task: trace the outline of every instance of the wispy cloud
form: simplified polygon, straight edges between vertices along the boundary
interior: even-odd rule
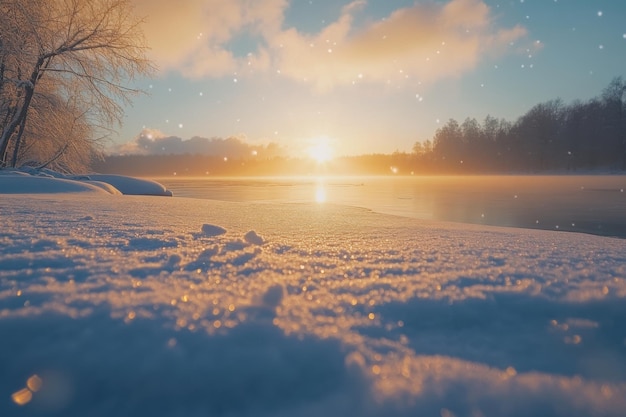
[[[357,0],[344,7],[339,16],[315,34],[307,34],[295,27],[285,27],[285,13],[290,3],[286,0],[188,0],[174,5],[166,0],[137,0],[137,6],[140,13],[147,15],[146,35],[153,50],[153,57],[164,71],[178,71],[188,77],[214,77],[271,71],[292,79],[309,83],[317,90],[324,91],[338,86],[360,82],[379,83],[398,82],[407,79],[429,82],[444,78],[457,76],[473,69],[485,58],[492,58],[507,52],[510,44],[525,37],[526,29],[520,26],[505,28],[498,26],[489,7],[482,0],[451,0],[446,3],[422,2],[395,11],[386,18],[359,26],[355,19],[365,6],[365,0]],[[256,39],[256,44],[246,56],[237,55],[231,48],[231,42],[243,35]]]
[[[180,137],[167,135],[155,129],[145,129],[131,141],[118,146],[113,150],[113,154],[128,155],[179,155],[183,154],[198,155],[207,155],[231,158],[243,158],[258,155],[266,158],[281,155],[284,150],[275,144],[263,145],[251,145],[246,142],[245,137],[213,138],[193,137],[189,139],[184,139]]]
[[[248,33],[262,41],[269,31],[274,32],[281,24],[287,4],[287,0],[186,0],[175,4],[168,0],[134,0],[138,14],[146,17],[146,24],[144,28],[152,57],[156,61],[163,72],[178,71],[189,77],[219,77],[231,74],[244,67],[251,60],[265,68],[269,67],[268,55],[261,46],[253,56],[237,57],[229,48],[229,42],[242,33]]]

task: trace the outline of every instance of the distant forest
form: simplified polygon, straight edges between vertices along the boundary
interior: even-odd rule
[[[411,153],[402,152],[337,158],[321,166],[309,160],[281,157],[266,158],[252,157],[236,159],[204,155],[125,155],[109,156],[92,167],[99,172],[112,172],[142,176],[181,175],[188,176],[225,175],[298,175],[321,174],[335,175],[426,174],[575,172],[580,171],[626,171],[626,81],[621,77],[615,77],[599,96],[584,102],[579,100],[566,105],[559,99],[537,104],[514,122],[487,116],[482,123],[473,118],[466,118],[461,124],[453,118],[437,130],[433,138],[424,142],[416,142]]]

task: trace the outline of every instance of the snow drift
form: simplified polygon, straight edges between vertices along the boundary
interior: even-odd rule
[[[64,175],[54,171],[46,169],[39,170],[25,167],[18,170],[8,169],[0,169],[0,194],[46,194],[92,192],[105,192],[110,194],[172,196],[171,192],[162,185],[152,180],[116,175],[93,174],[76,176]]]

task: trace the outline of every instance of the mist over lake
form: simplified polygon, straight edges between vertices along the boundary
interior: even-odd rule
[[[566,176],[548,176],[456,176],[286,177],[231,177],[211,178],[197,177],[175,178],[159,178],[176,196],[227,201],[337,204],[367,208],[377,212],[408,217],[478,224],[577,232],[626,238],[626,177],[607,175]]]

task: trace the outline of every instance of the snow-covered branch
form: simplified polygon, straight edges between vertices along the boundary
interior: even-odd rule
[[[74,154],[73,158],[84,159],[78,152],[90,153],[101,136],[99,127],[117,125],[123,116],[121,105],[140,91],[129,86],[129,81],[137,76],[150,74],[153,68],[146,57],[140,18],[134,18],[132,0],[71,0],[59,1],[37,0],[3,0],[0,4],[0,109],[0,165],[19,164],[20,158],[32,159],[39,153],[40,162],[61,159],[58,152]],[[83,127],[76,129],[76,124],[66,122],[73,119]],[[55,106],[50,106],[51,97],[57,97]],[[74,126],[71,130],[61,128],[64,124]],[[76,146],[81,141],[88,145]]]

